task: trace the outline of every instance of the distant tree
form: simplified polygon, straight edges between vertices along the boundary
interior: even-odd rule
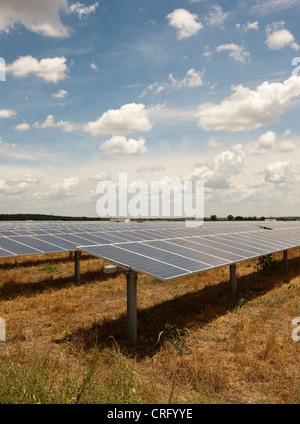
[[[211,221],[216,221],[217,219],[217,215],[211,215]]]
[[[234,220],[234,216],[232,215],[228,215],[227,218],[229,221],[233,221]]]
[[[235,220],[240,221],[244,220],[244,217],[240,216],[236,216],[235,219]]]

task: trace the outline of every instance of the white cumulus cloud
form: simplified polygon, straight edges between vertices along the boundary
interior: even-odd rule
[[[281,142],[278,147],[278,150],[283,153],[290,152],[291,152],[297,149],[297,145],[291,141],[287,140]]]
[[[51,194],[55,196],[59,196],[68,197],[76,195],[76,190],[79,185],[80,181],[78,177],[66,177],[68,178],[64,178],[62,182],[55,184],[54,183],[51,187]]]
[[[195,168],[193,172],[187,179],[204,181],[206,187],[213,188],[228,188],[232,177],[240,173],[243,169],[244,163],[244,159],[246,154],[241,144],[237,144],[230,150],[223,151],[212,159],[203,164],[198,164]]]
[[[137,140],[133,139],[128,139],[124,136],[114,136],[110,139],[101,144],[100,149],[103,152],[107,154],[126,155],[141,155],[147,152],[147,149],[145,145],[145,139],[141,137]]]
[[[291,180],[293,176],[293,170],[292,172],[290,161],[278,161],[271,164],[269,164],[265,170],[265,181],[267,182],[271,182],[276,184],[280,184],[285,183]]]
[[[0,119],[10,118],[14,117],[17,113],[14,110],[10,109],[0,109]]]
[[[255,22],[248,22],[246,23],[248,24],[244,25],[244,29],[245,31],[252,30],[258,30],[259,28],[259,22],[257,21],[253,21]]]
[[[29,188],[38,184],[40,180],[37,178],[33,177],[29,174],[18,178],[16,178],[0,179],[0,194],[11,195],[13,196],[18,195],[23,193]]]
[[[267,131],[266,133],[262,134],[259,138],[257,142],[252,142],[246,146],[246,151],[251,154],[265,155],[270,151],[285,153],[293,151],[298,148],[296,144],[289,140],[284,140],[280,142],[277,142],[277,134],[272,131]]]
[[[30,129],[30,125],[27,123],[23,123],[16,125],[14,128],[19,131],[26,131]]]
[[[132,103],[123,105],[120,109],[115,110],[111,109],[104,113],[98,120],[89,122],[84,128],[84,130],[94,136],[109,134],[125,134],[134,131],[146,131],[151,130],[152,126],[149,120],[149,113],[143,104]]]
[[[198,125],[205,130],[209,130],[233,132],[242,131],[250,131],[271,123],[278,121],[280,116],[290,104],[292,99],[300,96],[300,77],[293,76],[282,82],[273,83],[265,82],[260,85],[254,90],[240,85],[232,87],[233,93],[230,97],[226,98],[219,104],[206,103],[199,106],[196,116],[199,118]]]
[[[62,24],[59,16],[60,12],[68,8],[68,0],[25,0],[1,0],[0,5],[0,32],[10,32],[17,24],[21,24],[28,30],[45,36],[54,37],[69,37],[70,30]]]
[[[182,39],[190,37],[198,33],[203,27],[202,23],[198,19],[197,14],[193,14],[189,11],[185,9],[176,9],[166,16],[169,22],[169,25],[177,29],[177,38]]]
[[[259,146],[266,149],[274,147],[276,142],[276,134],[272,131],[268,131],[268,132],[260,136],[259,140],[258,141]]]
[[[284,28],[285,23],[281,21],[282,22],[275,22],[271,24],[266,27],[266,32],[267,36],[266,43],[271,50],[279,50],[286,47],[291,47],[292,49],[299,50],[300,46],[297,44],[293,35],[291,32]]]
[[[27,77],[32,74],[38,77],[43,79],[47,82],[57,83],[58,81],[63,80],[67,77],[66,73],[68,69],[66,62],[66,58],[64,56],[60,57],[46,58],[39,60],[35,58],[30,55],[20,57],[12,63],[7,65],[6,70],[7,73],[11,73],[14,77],[18,78]]]

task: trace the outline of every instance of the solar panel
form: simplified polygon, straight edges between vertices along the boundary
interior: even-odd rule
[[[171,278],[175,275],[178,277],[186,275],[188,271],[179,267],[141,255],[140,254],[125,250],[120,247],[112,245],[107,246],[89,246],[84,248],[85,252],[97,257],[108,260],[110,262],[115,263],[122,267],[128,268],[128,264],[130,264],[130,268],[142,273],[156,278],[158,277],[163,280],[167,280]]]
[[[61,251],[65,251],[67,250],[63,248],[52,244],[41,239],[37,238],[33,236],[16,236],[10,239],[16,241],[17,241],[28,246],[37,250],[40,252],[45,253],[52,253],[53,251],[57,252]]]
[[[209,254],[213,256],[222,258],[230,262],[237,262],[243,260],[244,256],[233,254],[235,253],[224,251],[224,250],[211,247],[202,243],[200,238],[195,237],[187,240],[185,239],[175,239],[169,240],[169,242],[196,251],[196,252]]]
[[[121,243],[116,243],[112,246],[80,246],[78,249],[129,269],[153,276],[161,280],[173,279],[199,272],[219,266],[231,264],[289,248],[298,246],[300,242],[300,223],[284,224],[286,223],[277,223],[272,231],[266,229],[257,224],[249,223],[235,225],[226,223],[216,225],[210,224],[200,229],[188,229],[177,227],[173,230],[164,228],[160,231],[153,231],[149,230],[140,233],[141,237],[149,237],[148,241]],[[151,241],[151,236],[160,235]],[[120,233],[125,238],[126,233]],[[181,237],[177,238],[180,233]]]
[[[11,253],[11,256],[28,255],[35,254],[39,254],[43,253],[41,251],[23,243],[15,240],[4,237],[0,237],[0,247],[6,251]]]
[[[131,243],[124,245],[120,246],[125,252],[129,252],[136,253],[141,255],[145,258],[149,258],[154,259],[160,262],[176,266],[189,272],[195,271],[201,269],[206,269],[211,267],[211,265],[207,263],[204,263],[199,260],[193,260],[189,258],[182,255],[165,250],[150,246],[144,243]]]
[[[0,257],[6,258],[4,257],[11,257],[16,255],[14,254],[13,253],[1,248],[0,249]]]
[[[58,252],[62,249],[69,251],[75,250],[76,246],[76,243],[58,237],[50,234],[48,235],[43,235],[38,237],[38,239],[46,242],[54,246],[53,248],[53,252]]]
[[[71,222],[42,221],[38,222],[12,222],[0,223],[0,257],[14,256],[80,250],[124,267],[165,280],[195,273],[218,266],[226,265],[300,245],[300,222],[205,222],[201,228],[186,228],[184,222],[155,221],[142,223],[132,222],[128,224],[104,221],[96,222]],[[268,231],[265,227],[273,229]]]
[[[212,265],[213,266],[218,266],[228,264],[230,261],[227,259],[221,258],[221,255],[217,256],[212,254],[202,252],[194,250],[189,247],[184,247],[169,241],[154,241],[147,243],[147,245],[155,247],[159,249],[168,251],[174,254],[177,254],[183,257],[193,259],[200,262]]]

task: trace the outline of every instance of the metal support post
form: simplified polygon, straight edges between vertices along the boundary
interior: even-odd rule
[[[126,274],[127,284],[127,339],[128,343],[132,346],[136,345],[137,341],[137,272],[130,271]]]
[[[288,273],[288,250],[284,250],[283,253],[284,270],[285,273]]]
[[[230,283],[231,295],[232,297],[236,297],[237,292],[236,275],[236,264],[231,264],[230,267]]]
[[[78,282],[80,281],[80,251],[75,251],[75,281]]]

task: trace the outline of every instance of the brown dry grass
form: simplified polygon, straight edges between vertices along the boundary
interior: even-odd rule
[[[135,395],[132,399],[118,397],[120,402],[167,403],[300,403],[300,342],[294,342],[291,337],[292,319],[300,315],[300,248],[289,251],[289,274],[284,274],[282,263],[270,273],[258,274],[255,269],[256,260],[238,264],[238,299],[234,300],[230,298],[228,266],[166,283],[162,283],[139,274],[138,285],[138,346],[128,347],[126,343],[126,280],[124,274],[106,275],[102,272],[103,262],[83,254],[81,261],[81,282],[76,284],[74,280],[74,265],[67,254],[49,255],[0,260],[0,316],[6,320],[7,342],[0,342],[0,360],[5,361],[18,360],[19,356],[30,358],[45,354],[56,355],[68,355],[68,368],[87,370],[96,354],[95,376],[113,391],[119,391],[122,378],[129,375],[134,376],[131,389]],[[115,398],[96,399],[99,403],[117,399]],[[282,260],[282,254],[277,254],[274,259]]]

